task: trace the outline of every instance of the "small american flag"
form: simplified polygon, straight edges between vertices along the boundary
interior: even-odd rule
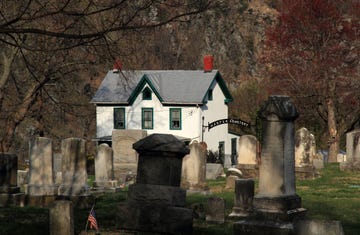
[[[94,207],[93,206],[90,212],[88,218],[89,223],[90,221],[90,229],[93,229],[98,230],[98,225],[95,215]]]

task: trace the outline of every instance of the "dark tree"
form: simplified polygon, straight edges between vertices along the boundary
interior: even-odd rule
[[[265,48],[263,56],[269,73],[270,84],[272,91],[292,96],[296,101],[301,113],[312,113],[326,125],[326,134],[328,138],[329,152],[329,161],[336,161],[336,156],[339,150],[339,143],[340,137],[360,121],[360,95],[359,90],[360,86],[359,73],[359,16],[360,12],[359,1],[343,0],[339,1],[325,0],[283,0],[279,6],[278,23],[267,31]]]
[[[190,21],[191,17],[204,11],[209,7],[211,1],[179,0],[111,0],[107,1],[97,0],[53,0],[45,1],[25,0],[21,1],[3,0],[0,5],[0,119],[4,127],[0,132],[0,145],[1,151],[8,151],[13,143],[15,133],[20,124],[28,117],[33,118],[38,124],[35,132],[44,133],[44,120],[49,114],[41,114],[44,107],[53,106],[53,110],[59,110],[68,114],[85,115],[84,110],[74,97],[78,94],[84,96],[82,87],[78,87],[79,80],[93,76],[94,71],[88,68],[90,63],[95,70],[96,65],[128,53],[126,45],[131,43],[132,35],[139,35],[143,30],[154,29],[175,21]],[[90,93],[89,81],[85,81],[88,88],[86,93]],[[89,121],[85,121],[84,126],[89,125]],[[69,94],[73,95],[71,100]],[[65,96],[64,91],[68,92]]]

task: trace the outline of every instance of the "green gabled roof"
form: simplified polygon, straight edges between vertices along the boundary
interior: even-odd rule
[[[214,83],[218,83],[225,97],[225,102],[231,102],[233,99],[225,83],[218,70],[214,70],[210,72],[205,72],[201,70],[152,70],[148,71],[124,71],[121,73],[114,73],[113,71],[109,71],[92,100],[91,102],[97,104],[124,104],[131,105],[147,83],[149,86],[163,104],[204,104],[207,99],[207,95]]]
[[[151,89],[156,95],[160,102],[163,102],[163,99],[158,92],[154,86],[151,81],[146,74],[144,74],[141,79],[137,86],[136,86],[134,90],[131,94],[128,100],[129,105],[132,105],[136,98],[143,89],[147,83],[149,85]]]
[[[202,100],[203,103],[205,103],[208,97],[209,90],[213,87],[216,82],[218,83],[225,97],[225,103],[228,103],[233,101],[233,98],[229,90],[228,89],[224,80],[220,74],[218,70],[217,72],[209,87]]]

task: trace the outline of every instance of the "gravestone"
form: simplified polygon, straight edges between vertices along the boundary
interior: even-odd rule
[[[344,235],[344,233],[342,225],[340,221],[322,220],[299,220],[301,221],[296,221],[294,225],[295,234],[298,235],[322,235],[320,234],[329,235]]]
[[[245,217],[249,216],[252,212],[252,208],[254,195],[254,186],[255,184],[253,179],[239,179],[235,181],[235,189],[234,206],[232,210],[232,213],[228,216],[232,218]]]
[[[319,176],[320,174],[316,167],[314,165],[314,160],[316,165],[317,154],[316,147],[316,142],[315,137],[310,131],[303,127],[296,131],[295,136],[295,167],[296,177],[299,179],[313,179]]]
[[[258,115],[262,123],[262,141],[261,162],[259,172],[259,185],[258,192],[254,197],[253,204],[255,217],[234,223],[234,231],[238,234],[248,234],[249,230],[253,234],[263,234],[264,228],[270,234],[279,234],[279,230],[283,234],[291,234],[292,221],[303,217],[306,210],[301,207],[301,198],[296,194],[295,181],[295,169],[294,148],[295,144],[294,135],[294,122],[298,115],[296,108],[288,96],[270,96],[269,98],[261,108]]]
[[[43,137],[37,137],[29,142],[29,161],[30,159],[29,173],[28,194],[31,196],[53,196],[57,194],[58,187],[56,186],[54,181],[55,177],[53,169],[53,162],[52,143],[51,139]]]
[[[238,147],[238,160],[237,158],[238,164],[257,164],[256,157],[257,140],[255,136],[251,135],[244,135],[239,138]]]
[[[346,134],[346,150],[347,162],[353,162],[360,161],[360,129],[357,129]]]
[[[354,170],[359,171],[360,169],[360,129],[356,129],[356,130],[350,132],[346,134],[346,161],[340,163],[340,169],[345,170]]]
[[[74,225],[73,206],[71,201],[65,200],[57,200],[53,202],[54,203],[50,206],[49,211],[50,235],[73,235],[74,233]]]
[[[0,153],[0,206],[6,206],[13,205],[20,206],[18,205],[24,206],[24,194],[20,193],[20,189],[17,184],[17,177],[18,159],[15,154],[5,153]]]
[[[78,138],[68,138],[63,140],[61,144],[62,156],[62,182],[59,187],[58,194],[64,196],[80,196],[87,195],[89,188],[87,184],[86,158],[85,140]]]
[[[180,188],[182,160],[185,155],[189,154],[189,150],[186,146],[184,142],[180,141],[172,135],[164,134],[153,134],[135,143],[133,147],[139,154],[136,183],[129,186],[127,201],[119,204],[118,208],[117,219],[120,227],[126,230],[144,231],[147,232],[173,234],[191,234],[192,230],[192,211],[186,208],[186,191]]]
[[[228,189],[235,189],[235,181],[243,177],[243,175],[241,171],[239,169],[235,168],[228,168],[226,174],[226,184],[225,188]]]
[[[206,179],[217,179],[219,177],[224,176],[224,168],[221,164],[217,163],[206,163]]]
[[[258,141],[256,137],[252,135],[244,135],[239,138],[238,145],[238,156],[237,161],[238,163],[237,168],[240,169],[243,174],[244,179],[245,178],[254,178],[258,176],[257,152],[258,145]]]
[[[53,153],[53,166],[55,177],[55,184],[60,185],[62,181],[62,154],[60,153]]]
[[[95,180],[93,183],[94,189],[111,190],[111,189],[115,190],[117,186],[117,182],[114,178],[113,163],[113,151],[111,147],[110,147],[106,144],[100,144],[98,147],[96,156],[95,157]]]
[[[196,190],[207,190],[206,179],[206,149],[200,144],[196,141],[192,142],[189,147],[191,152],[183,158],[182,165],[181,187],[185,189]]]
[[[135,175],[137,171],[138,157],[136,151],[132,148],[133,144],[146,136],[148,132],[141,130],[113,130],[112,135],[113,160],[114,164],[114,179],[120,182],[124,183],[127,175],[131,174]]]
[[[225,222],[225,201],[223,198],[217,197],[209,197],[207,201],[206,210],[206,222],[215,223],[221,224]]]
[[[308,166],[312,166],[313,159],[315,158],[316,154],[316,143],[315,136],[308,130],[304,127],[296,131],[295,138],[295,166],[298,167]]]
[[[29,174],[29,170],[27,169],[25,170],[18,170],[17,173],[17,184],[19,188],[20,186],[20,191],[27,193],[27,189]]]

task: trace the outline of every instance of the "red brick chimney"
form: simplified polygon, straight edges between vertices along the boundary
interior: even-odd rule
[[[122,68],[122,64],[120,59],[116,59],[113,65],[113,71],[114,73],[119,72],[119,70],[123,69]]]
[[[204,72],[211,72],[213,68],[213,65],[214,59],[212,55],[206,55],[203,57],[204,65]]]

